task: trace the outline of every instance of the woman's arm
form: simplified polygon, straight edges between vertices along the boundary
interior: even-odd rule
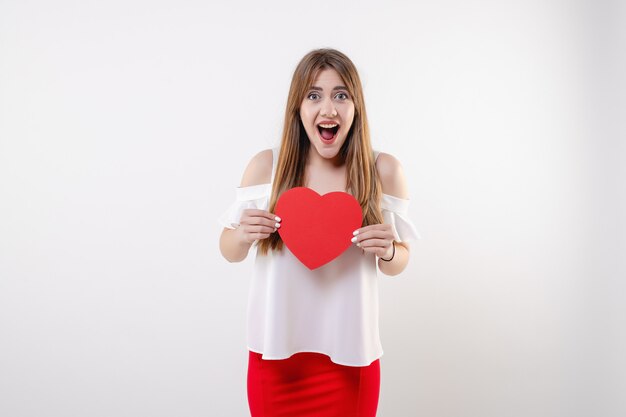
[[[409,256],[409,247],[407,243],[394,242],[395,235],[391,224],[385,223],[366,226],[355,231],[356,236],[351,240],[366,252],[375,254],[378,258],[379,269],[386,275],[396,275],[402,272],[408,264]],[[408,194],[406,182],[401,165],[394,157],[388,154],[380,153],[376,162],[377,171],[381,182],[383,193],[402,199],[408,199]]]
[[[224,228],[220,237],[220,251],[223,257],[230,262],[239,262],[245,259],[253,242],[258,239],[262,239],[267,237],[276,230],[274,216],[268,212],[261,210],[254,210],[245,210],[241,220],[240,226],[234,229]],[[243,175],[240,187],[257,185],[271,182],[272,162],[272,150],[270,149],[261,152],[254,156],[249,163]]]
[[[393,242],[393,231],[391,225],[387,224],[379,224],[364,227],[355,239],[363,249],[375,253],[378,258],[378,268],[386,275],[397,275],[404,270],[409,262],[409,245],[404,242]],[[408,198],[408,189],[405,176],[399,161],[391,155],[385,153],[381,153],[376,160],[376,166],[382,187],[383,193],[404,199]],[[388,262],[383,259],[390,259]]]
[[[382,187],[383,193],[404,199],[408,199],[408,188],[402,167],[399,161],[391,155],[384,153],[380,153],[376,161],[376,165]],[[380,258],[388,259],[392,256],[393,248],[391,248],[385,256],[379,257],[378,264],[380,271],[387,275],[394,276],[402,272],[406,267],[408,263],[410,255],[410,249],[408,244],[404,242],[395,242],[395,254],[391,261],[385,261]]]

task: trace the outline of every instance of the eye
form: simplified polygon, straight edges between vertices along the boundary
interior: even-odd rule
[[[315,100],[319,98],[320,96],[316,92],[312,92],[307,95],[307,98],[311,100]]]
[[[335,97],[343,101],[343,100],[347,100],[349,98],[347,94],[343,92],[339,92],[341,93],[337,93]]]

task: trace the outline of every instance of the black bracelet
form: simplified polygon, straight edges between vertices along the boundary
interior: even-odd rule
[[[392,241],[393,250],[392,255],[390,259],[385,259],[381,257],[380,258],[382,261],[389,262],[394,259],[395,253],[395,241]]]

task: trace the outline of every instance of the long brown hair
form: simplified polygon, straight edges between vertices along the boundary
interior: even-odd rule
[[[300,105],[320,70],[328,68],[336,70],[345,84],[354,104],[354,119],[345,142],[340,150],[340,155],[347,167],[347,190],[357,199],[363,211],[363,226],[384,222],[380,208],[381,186],[377,173],[371,144],[362,86],[356,67],[346,55],[334,49],[323,48],[314,50],[305,55],[295,69],[291,83],[287,103],[279,155],[268,210],[274,212],[277,200],[283,192],[294,187],[303,186],[305,169],[310,143],[300,117]],[[283,243],[278,233],[273,233],[269,237],[258,242],[258,253],[267,254],[269,250],[281,250]]]

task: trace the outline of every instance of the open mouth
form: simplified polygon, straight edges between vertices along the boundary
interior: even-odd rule
[[[336,137],[339,129],[339,124],[326,124],[322,123],[317,125],[318,130],[321,138],[324,142],[328,143],[332,143]]]

